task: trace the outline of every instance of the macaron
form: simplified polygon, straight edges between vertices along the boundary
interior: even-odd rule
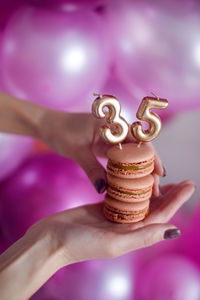
[[[147,200],[151,197],[154,180],[152,175],[148,175],[144,177],[132,179],[128,179],[116,177],[110,174],[107,174],[107,191],[108,195],[115,199],[126,202],[133,202],[131,203],[138,202]]]
[[[122,178],[138,178],[143,177],[150,174],[154,169],[154,158],[155,154],[153,146],[149,143],[142,143],[140,146],[136,143],[127,143],[123,144],[121,150],[118,144],[110,148],[107,153],[108,160],[107,167],[107,172],[112,175]]]
[[[119,201],[115,199],[114,199],[107,194],[105,197],[104,204],[104,213],[105,217],[111,221],[118,223],[132,223],[137,222],[142,220],[147,216],[149,208],[149,200],[143,201],[138,202],[133,204],[133,203]]]

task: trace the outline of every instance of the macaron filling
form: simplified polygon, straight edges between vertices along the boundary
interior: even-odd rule
[[[138,211],[133,212],[127,211],[121,212],[123,211],[114,210],[111,208],[107,207],[107,205],[103,208],[112,214],[113,214],[117,215],[116,214],[122,219],[126,219],[127,217],[129,218],[133,218],[139,215],[143,215],[142,216],[146,214],[148,210],[148,208],[143,209]]]
[[[135,196],[139,195],[143,195],[147,193],[151,192],[151,188],[146,189],[148,190],[138,191],[123,191],[113,186],[109,185],[108,187],[117,192],[120,193],[128,195],[135,195]]]
[[[153,163],[153,161],[150,162],[146,164],[138,164],[126,165],[118,164],[114,163],[109,160],[107,167],[108,169],[112,170],[112,169],[108,167],[110,166],[114,168],[116,168],[127,171],[132,171],[145,169],[150,167]]]

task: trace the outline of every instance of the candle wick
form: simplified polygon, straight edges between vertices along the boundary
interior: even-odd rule
[[[157,99],[158,100],[160,100],[159,96],[157,95],[153,92],[150,93],[155,96]]]
[[[137,146],[139,149],[141,146],[142,142],[139,142]]]
[[[93,92],[93,96],[96,96],[102,99],[103,97],[103,95],[102,94],[94,93]]]
[[[122,146],[120,142],[119,145],[119,149],[122,150]]]

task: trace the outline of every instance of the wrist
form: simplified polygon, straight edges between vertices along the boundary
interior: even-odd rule
[[[29,229],[23,237],[27,242],[32,241],[34,246],[35,246],[39,249],[39,248],[44,250],[41,251],[43,262],[43,263],[48,265],[49,262],[52,266],[51,270],[54,274],[58,269],[60,269],[62,265],[62,255],[61,257],[62,249],[62,245],[58,240],[56,234],[56,230],[54,230],[53,225],[52,223],[52,226],[50,221],[46,223],[46,219],[44,219],[36,223],[31,227]]]
[[[60,251],[56,242],[53,243],[50,233],[46,230],[37,230],[33,229],[28,231],[25,235],[0,256],[0,287],[2,299],[27,299],[39,289],[61,266]],[[8,288],[12,285],[12,289]]]
[[[37,223],[32,226],[28,231],[33,231],[36,235],[40,232],[47,244],[48,251],[50,256],[52,256],[56,263],[55,267],[57,270],[68,265],[78,262],[80,259],[74,252],[74,237],[71,233],[70,225],[69,227],[56,220],[55,215],[53,215],[43,219]]]
[[[53,267],[53,272],[55,272],[59,269],[70,264],[74,263],[70,257],[67,253],[66,247],[66,239],[63,237],[66,237],[66,227],[62,228],[61,224],[51,218],[54,216],[50,216],[45,218],[31,226],[24,237],[29,240],[31,239],[35,240],[39,244],[40,242],[42,246],[46,251],[46,261],[51,260]],[[67,242],[67,244],[70,244],[69,238]]]
[[[40,138],[41,132],[42,130],[41,125],[41,121],[47,109],[45,107],[26,101],[20,100],[5,94],[0,94],[0,131],[2,132],[22,135],[29,136],[35,138]]]

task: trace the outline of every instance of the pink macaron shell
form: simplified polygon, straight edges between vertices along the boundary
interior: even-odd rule
[[[134,203],[142,201],[145,201],[150,199],[152,194],[152,189],[144,194],[136,195],[128,195],[123,193],[119,191],[116,191],[109,187],[108,187],[107,191],[108,195],[115,199],[120,201]]]
[[[104,214],[106,218],[110,221],[117,223],[126,224],[135,223],[141,221],[145,219],[146,215],[148,212],[135,215],[126,215],[118,213],[110,212],[105,206],[104,208]]]
[[[148,175],[152,173],[154,169],[154,162],[148,167],[144,169],[138,170],[122,170],[118,168],[113,168],[115,167],[110,168],[109,163],[108,161],[107,168],[107,172],[110,174],[120,178],[124,178],[131,179],[140,178]]]
[[[115,145],[108,150],[107,155],[108,159],[109,159],[116,162],[128,164],[141,163],[139,162],[147,161],[151,160],[154,157],[155,153],[153,146],[149,143],[142,143],[139,148],[137,143],[124,143],[126,144],[122,144],[122,151],[119,147],[119,145]]]
[[[150,201],[149,200],[137,202],[135,203],[123,202],[110,197],[107,193],[104,200],[105,207],[109,207],[115,210],[123,213],[123,212],[127,214],[134,214],[145,209],[150,206],[149,205]]]
[[[114,222],[123,224],[132,223],[138,222],[142,220],[147,216],[149,209],[149,201],[150,200],[137,203],[127,203],[116,200],[112,198],[107,194],[105,198],[104,205],[104,214],[107,219]]]
[[[149,200],[152,194],[152,188],[154,180],[152,175],[149,175],[141,178],[133,179],[124,179],[113,176],[109,174],[107,174],[107,179],[108,185],[107,192],[109,196],[120,201],[129,202],[137,202],[142,201]],[[136,194],[134,194],[130,195],[125,192],[131,193],[131,192]],[[138,195],[137,192],[138,192],[140,193]]]
[[[137,190],[143,190],[147,188],[152,186],[154,182],[154,179],[152,175],[148,175],[144,177],[135,179],[120,178],[109,174],[107,174],[107,182],[119,188],[122,188],[132,190],[132,191]]]

